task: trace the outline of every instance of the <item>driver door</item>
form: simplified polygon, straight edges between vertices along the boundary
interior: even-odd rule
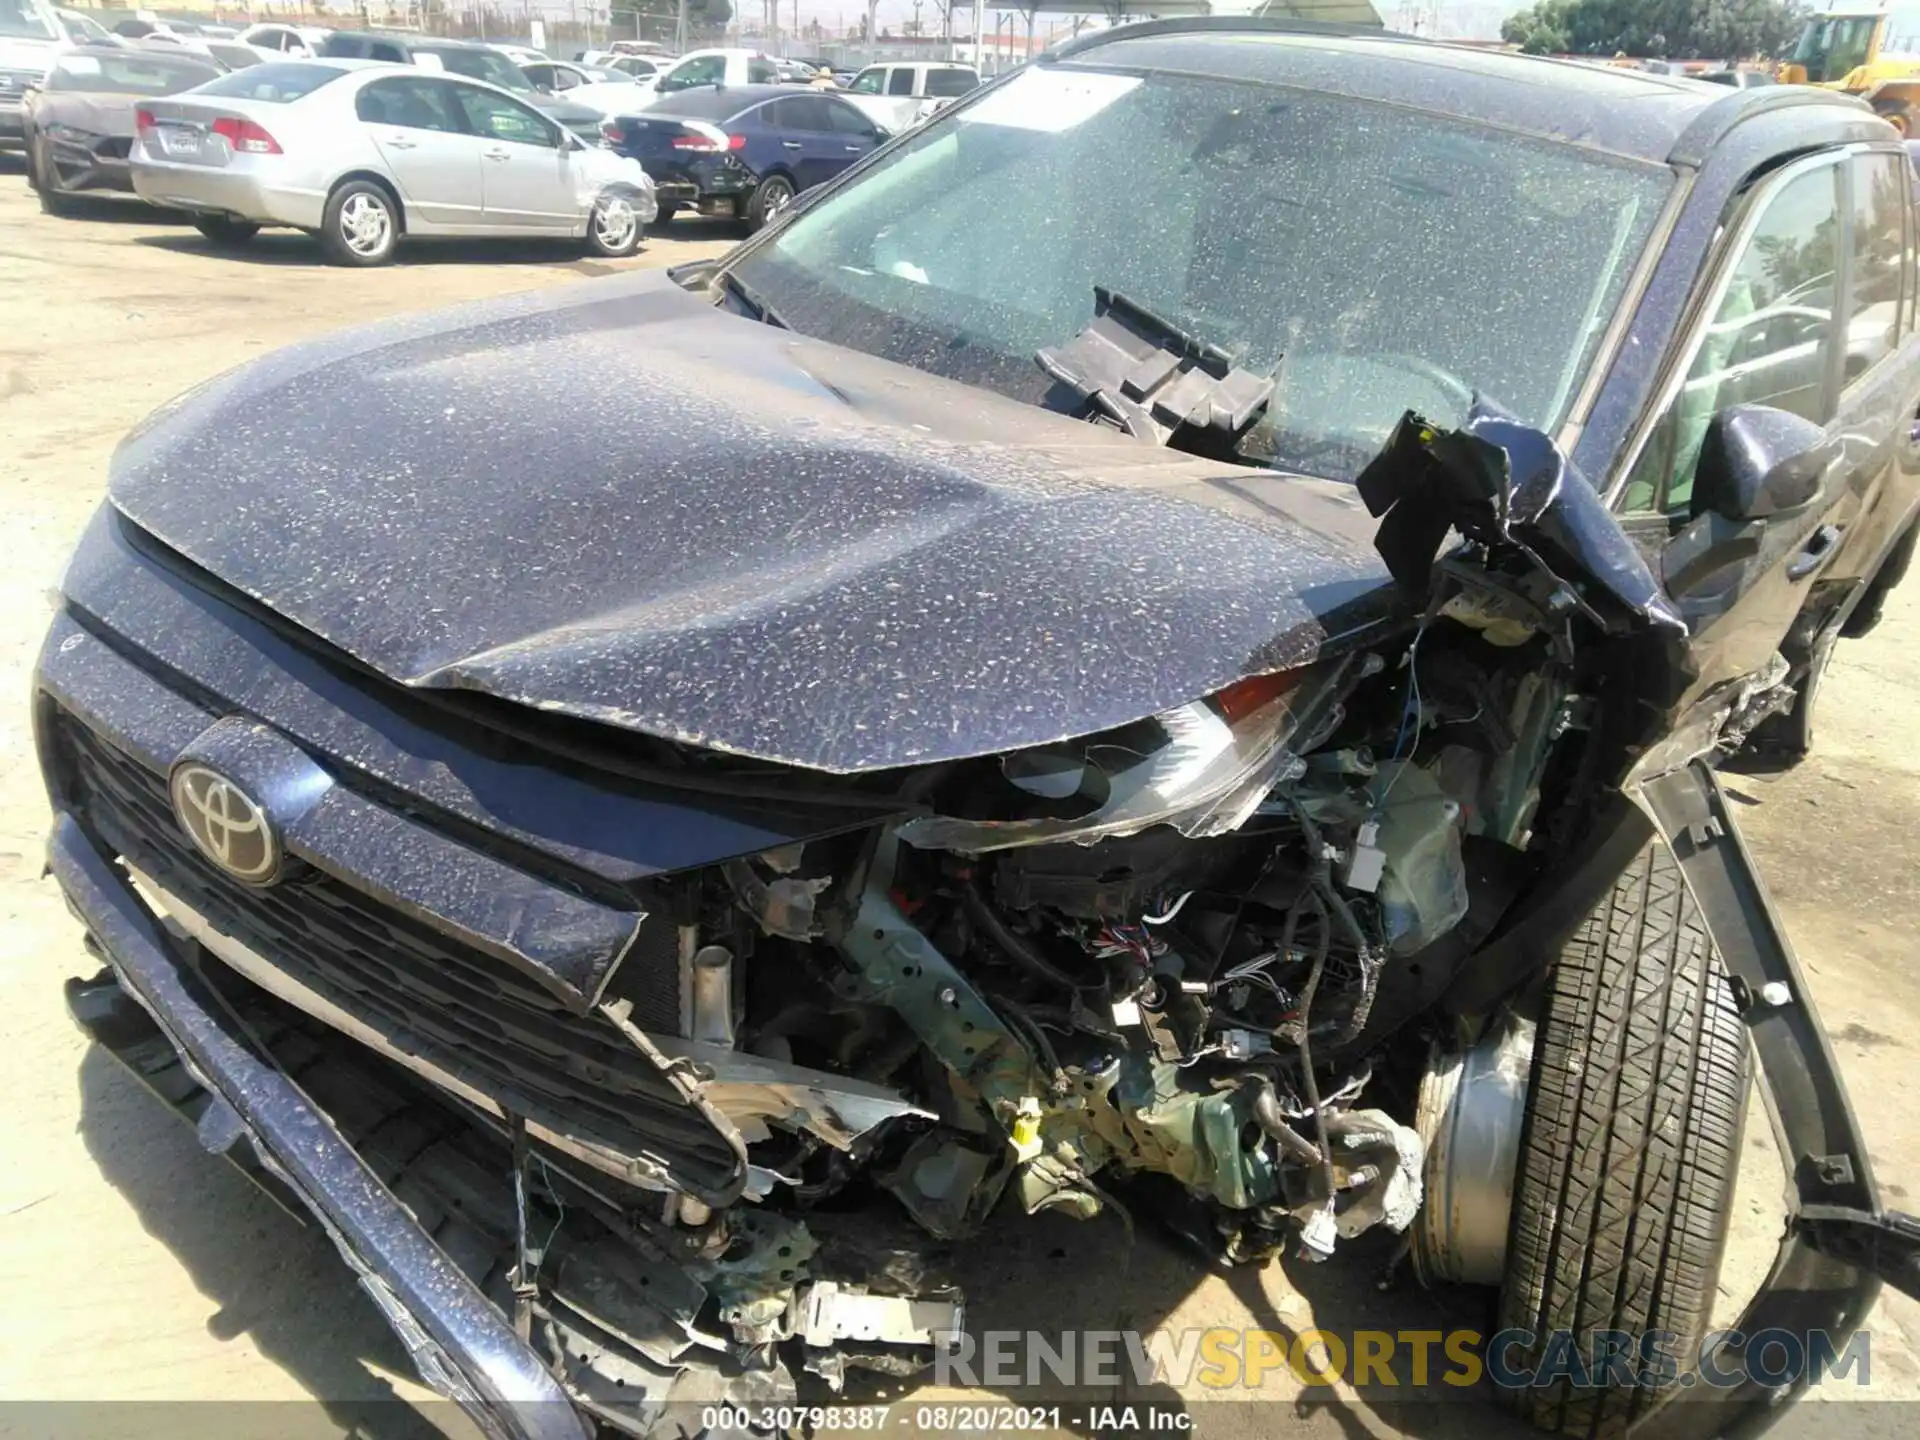
[[[1878,156],[1831,152],[1797,162],[1761,184],[1727,243],[1707,317],[1688,338],[1659,417],[1650,429],[1623,488],[1624,526],[1657,555],[1663,581],[1689,626],[1701,671],[1693,695],[1765,669],[1777,651],[1801,667],[1823,617],[1859,582],[1885,525],[1890,475],[1911,494],[1915,446],[1908,434],[1914,420],[1915,350],[1911,327],[1912,277],[1904,230],[1911,222],[1904,181],[1892,221],[1896,238],[1889,273],[1884,225],[1874,234],[1866,194]],[[1757,519],[1711,513],[1695,497],[1696,465],[1712,417],[1735,405],[1766,405],[1820,425],[1826,438],[1813,456],[1821,477],[1806,503]]]

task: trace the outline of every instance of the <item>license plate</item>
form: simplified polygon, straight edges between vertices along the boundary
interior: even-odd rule
[[[197,157],[201,151],[201,136],[195,131],[169,127],[157,129],[162,149],[169,157]]]

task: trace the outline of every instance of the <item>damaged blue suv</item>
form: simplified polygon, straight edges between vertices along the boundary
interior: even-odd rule
[[[1419,1277],[1497,1289],[1506,1376],[1528,1371],[1556,1331],[1663,1336],[1678,1384],[1623,1384],[1615,1366],[1512,1389],[1513,1404],[1558,1434],[1706,1435],[1763,1424],[1783,1394],[1731,1339],[1690,1389],[1716,1286],[1753,1060],[1793,1172],[1780,1261],[1740,1329],[1851,1332],[1885,1281],[1916,1290],[1916,1225],[1884,1210],[1826,1038],[1713,773],[1730,754],[1788,764],[1810,744],[1819,680],[1839,640],[1869,629],[1911,554],[1920,482],[1919,222],[1901,138],[1862,103],[1802,86],[1746,90],[1311,26],[1224,20],[1126,26],[1083,38],[968,97],[807,196],[723,260],[389,322],[282,351],[181,396],[129,435],[72,568],[36,677],[37,737],[55,811],[51,865],[106,969],[68,985],[75,1016],[227,1154],[327,1230],[437,1385],[500,1437],[701,1429],[714,1401],[764,1405],[925,1364],[965,1316],[941,1258],[999,1206],[1155,1217],[1225,1264],[1332,1261],[1367,1232],[1404,1238]]]

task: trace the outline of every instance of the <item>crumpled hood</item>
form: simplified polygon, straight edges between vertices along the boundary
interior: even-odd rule
[[[1246,675],[1295,665],[1376,625],[1394,604],[1369,519],[1348,486],[1203,462],[884,361],[719,311],[654,272],[382,323],[286,350],[222,376],[164,407],[129,436],[115,457],[110,500],[130,519],[220,579],[406,686],[469,689],[694,745],[831,771],[855,771],[987,754],[1109,728],[1196,699]]]

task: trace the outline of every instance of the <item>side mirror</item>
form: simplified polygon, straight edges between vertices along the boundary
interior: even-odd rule
[[[1831,459],[1831,447],[1821,426],[1796,415],[1766,405],[1736,405],[1715,413],[1707,427],[1697,461],[1690,506],[1693,518],[1712,512],[1733,521],[1760,519],[1796,509],[1816,498]]]

